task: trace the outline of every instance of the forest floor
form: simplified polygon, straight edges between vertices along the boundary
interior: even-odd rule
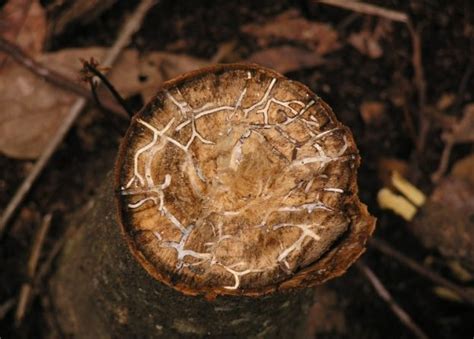
[[[404,23],[307,0],[295,1],[174,1],[162,0],[152,9],[130,45],[129,59],[121,69],[114,69],[111,77],[134,110],[138,110],[161,81],[195,66],[215,62],[253,61],[278,70],[290,78],[304,83],[329,104],[341,122],[351,128],[359,148],[362,160],[359,175],[360,198],[378,219],[375,236],[430,269],[437,272],[472,292],[474,283],[468,270],[454,269],[462,258],[443,256],[435,245],[427,248],[421,235],[413,230],[421,219],[407,221],[389,210],[381,209],[377,198],[379,189],[391,186],[387,173],[395,169],[428,197],[439,188],[432,176],[437,170],[446,141],[442,136],[461,130],[462,120],[470,128],[453,148],[448,168],[473,153],[474,121],[467,121],[469,104],[474,102],[474,6],[471,1],[379,0],[370,3],[407,14],[421,40],[421,62],[426,92],[416,80],[420,70],[413,62],[413,36]],[[80,116],[24,201],[0,241],[0,337],[54,337],[58,334],[46,287],[49,275],[54,269],[54,263],[34,286],[32,297],[25,316],[18,328],[14,324],[16,302],[21,286],[28,278],[26,268],[34,237],[44,215],[52,212],[53,218],[39,262],[40,271],[52,251],[67,233],[66,217],[87,202],[113,166],[119,143],[127,126],[126,122],[113,123],[111,116],[91,107]],[[30,45],[20,46],[55,69],[58,64],[73,64],[80,69],[79,58],[90,59],[90,46],[111,46],[119,28],[135,6],[134,2],[106,1],[111,7],[90,9],[83,16],[73,17],[65,6],[56,1],[0,1],[0,23],[10,3],[36,5],[40,12],[31,20],[26,13],[24,22],[32,21]],[[409,338],[414,336],[392,312],[388,304],[381,299],[361,271],[353,266],[345,275],[317,288],[317,302],[311,313],[311,336],[322,338]],[[474,334],[474,310],[473,306],[369,246],[362,260],[372,269],[399,304],[428,336],[434,338],[471,338]],[[0,210],[5,208],[57,126],[41,115],[25,101],[5,96],[0,96]],[[7,70],[3,58],[0,67],[0,90],[5,93],[5,83],[9,81],[14,87],[13,66]],[[56,92],[51,84],[53,90],[34,89],[46,97]],[[136,76],[131,80],[122,74],[134,67]],[[423,141],[422,124],[430,125]],[[474,211],[470,210],[470,222],[474,225]],[[71,101],[65,100],[56,104],[67,106]],[[437,220],[429,219],[434,230]],[[53,54],[69,51],[59,58]],[[18,114],[17,105],[26,109]],[[52,114],[56,121],[62,116]]]

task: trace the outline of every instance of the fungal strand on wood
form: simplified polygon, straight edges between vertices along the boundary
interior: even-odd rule
[[[135,116],[123,142],[116,168],[117,199],[122,230],[134,255],[151,275],[187,294],[211,293],[218,294],[261,294],[275,290],[315,284],[342,273],[363,251],[366,240],[373,230],[374,220],[357,198],[356,172],[359,161],[358,151],[349,129],[338,122],[332,110],[318,97],[302,84],[287,79],[275,72],[252,65],[227,65],[201,70],[168,82],[142,111]]]

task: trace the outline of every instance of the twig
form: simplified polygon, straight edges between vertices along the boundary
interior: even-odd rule
[[[93,79],[94,76],[100,79],[100,80],[107,88],[111,92],[114,97],[128,114],[129,118],[133,116],[133,112],[129,109],[127,104],[124,99],[115,88],[109,81],[105,75],[99,70],[95,67],[99,64],[91,58],[90,62],[83,60],[83,69],[87,72],[91,74],[92,76],[87,77],[90,84],[92,88],[95,100],[98,100],[98,97],[96,93],[97,84]]]
[[[374,5],[361,2],[357,1],[347,0],[316,0],[317,2],[333,6],[347,9],[356,12],[364,14],[377,16],[388,19],[390,20],[407,24],[409,22],[409,18],[405,13],[393,10],[388,9]]]
[[[444,146],[443,150],[437,170],[432,174],[431,178],[434,183],[436,183],[443,177],[447,170],[449,166],[449,162],[452,150],[455,144],[455,141],[453,137],[452,133],[447,133],[442,136],[444,142]],[[461,79],[458,89],[458,91],[455,102],[453,106],[454,111],[459,111],[461,107],[463,100],[464,94],[469,83],[471,77],[474,70],[474,59],[473,55],[474,49],[474,39],[471,39],[470,58],[466,69]]]
[[[454,111],[459,111],[464,100],[464,95],[467,88],[469,84],[470,79],[474,72],[474,35],[472,32],[470,35],[469,59],[464,73],[459,84],[456,98],[455,102],[453,106]]]
[[[86,98],[90,101],[93,101],[92,93],[85,88],[79,85],[74,81],[34,60],[16,45],[1,37],[0,38],[0,51],[1,51],[9,55],[14,60],[36,75],[42,78],[48,82],[82,97]],[[126,113],[114,102],[107,98],[101,101],[104,109],[111,112],[124,119],[129,119]]]
[[[356,263],[357,268],[362,272],[369,281],[374,288],[376,292],[388,305],[392,311],[407,328],[410,329],[417,338],[428,339],[428,337],[418,325],[414,322],[410,316],[393,298],[389,292],[375,274],[368,266],[360,262]]]
[[[450,135],[445,138],[445,143],[441,156],[439,164],[437,169],[431,176],[433,183],[437,183],[443,177],[447,170],[449,166],[449,162],[452,150],[455,144],[452,135]]]
[[[28,261],[27,268],[27,275],[28,281],[22,284],[19,296],[19,298],[15,314],[15,324],[18,328],[20,326],[25,314],[27,310],[27,306],[30,299],[30,295],[32,290],[32,282],[34,278],[36,270],[37,265],[40,257],[42,248],[48,231],[51,223],[52,215],[48,213],[43,219],[41,226],[38,231],[36,235],[33,243],[31,252],[30,257]]]
[[[344,30],[350,25],[357,19],[360,17],[360,13],[355,12],[357,13],[352,13],[350,14],[339,22],[336,27],[337,31],[340,31]]]
[[[407,22],[407,27],[411,36],[412,46],[412,63],[414,71],[414,81],[418,96],[419,122],[419,129],[418,138],[416,144],[416,149],[419,155],[422,153],[426,145],[427,138],[430,128],[431,123],[427,116],[426,103],[426,83],[424,75],[424,70],[422,60],[422,48],[421,35],[415,28],[411,22]]]
[[[72,226],[67,229],[61,237],[52,247],[52,248],[39,268],[34,281],[34,285],[37,286],[39,285],[50,271],[50,270],[55,258],[56,258],[62,249],[67,239],[70,239],[75,233],[78,229],[78,227]]]
[[[424,267],[412,259],[408,257],[402,253],[398,251],[385,242],[376,238],[372,238],[369,243],[373,248],[377,250],[390,257],[395,259],[405,266],[413,271],[437,284],[441,285],[451,290],[457,294],[465,301],[474,306],[474,296],[470,295],[466,290],[459,286],[436,273]]]
[[[474,69],[474,58],[472,55],[473,52],[474,54],[474,48],[471,48],[471,56],[465,72],[464,73],[459,85],[456,98],[455,104],[453,105],[455,110],[459,110],[462,103],[464,99],[463,98],[471,77],[473,73]]]
[[[0,220],[0,237],[2,236],[7,224],[22,201],[30,190],[33,184],[55,151],[62,141],[74,122],[86,105],[87,101],[85,98],[79,98],[72,106],[69,113],[56,133],[48,144],[38,160],[35,163],[31,171],[25,179],[5,209]],[[101,63],[105,67],[110,67],[114,64],[121,52],[128,44],[132,36],[140,27],[145,16],[148,11],[156,2],[155,0],[142,0],[135,11],[123,27],[119,34],[117,39],[113,45],[108,51],[104,61]]]
[[[13,298],[8,299],[0,305],[0,320],[2,320],[10,310],[11,309],[13,308],[16,302],[16,299],[12,297]]]

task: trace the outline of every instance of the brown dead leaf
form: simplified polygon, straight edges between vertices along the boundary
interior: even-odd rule
[[[460,160],[459,160],[454,164],[451,172],[454,177],[460,178],[466,180],[472,184],[474,187],[474,154],[472,154]]]
[[[266,47],[274,40],[282,40],[285,42],[297,42],[302,43],[320,55],[323,55],[339,49],[341,46],[338,40],[338,33],[333,29],[331,25],[323,23],[310,21],[306,19],[296,10],[289,10],[261,24],[250,24],[243,26],[241,30],[245,33],[255,37],[261,47]]]
[[[366,55],[373,59],[380,58],[383,54],[383,50],[378,40],[374,39],[372,32],[365,30],[356,33],[352,33],[348,38],[348,42],[362,54]]]
[[[387,35],[392,30],[390,21],[385,20],[379,20],[374,30],[371,30],[367,27],[363,28],[362,30],[357,33],[352,33],[348,38],[348,42],[362,54],[366,55],[373,59],[380,58],[383,54],[383,50],[381,42]]]
[[[302,69],[318,66],[324,63],[323,59],[319,55],[301,48],[290,46],[282,46],[278,47],[270,48],[256,52],[247,59],[247,62],[256,63],[273,69],[281,73],[286,73]]]
[[[451,137],[453,138],[454,143],[468,143],[474,142],[474,103],[471,103],[465,106],[462,119],[454,125]]]
[[[5,4],[0,13],[0,34],[4,39],[17,44],[26,52],[31,55],[37,55],[42,51],[46,35],[46,17],[45,12],[38,0],[10,0]],[[0,62],[4,63],[5,55],[0,54]]]
[[[375,101],[365,101],[361,104],[360,108],[360,112],[362,118],[366,124],[379,124],[381,121],[385,112],[385,107],[384,103]]]
[[[412,230],[427,247],[438,249],[445,257],[459,261],[464,266],[474,272],[474,184],[464,178],[452,174],[447,177],[442,179],[434,190],[427,203],[422,207],[420,212],[414,221]]]
[[[454,104],[456,97],[457,96],[453,93],[443,93],[437,102],[436,105],[437,110],[442,111],[446,110]]]
[[[9,67],[4,68],[0,77],[0,106],[4,108],[0,118],[0,151],[8,156],[23,159],[36,158],[42,151],[54,132],[59,126],[67,113],[74,96],[45,82],[23,68],[12,63]]]
[[[12,63],[11,67],[4,69],[0,78],[0,106],[5,107],[4,114],[0,115],[0,152],[14,158],[29,159],[38,157],[67,114],[75,97],[71,94],[45,82],[16,64]],[[163,81],[180,74],[207,65],[205,61],[187,56],[158,52],[154,52],[142,57],[134,50],[127,50],[122,55],[108,77],[121,94],[126,97],[137,94],[141,94],[146,102],[156,91]],[[42,55],[38,60],[59,72],[72,79],[76,79],[81,66],[78,58],[87,58],[93,57],[100,61],[105,54],[106,48],[94,48],[70,49]]]

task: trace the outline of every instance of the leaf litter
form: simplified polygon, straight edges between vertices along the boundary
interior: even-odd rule
[[[0,152],[10,157],[21,159],[33,159],[39,156],[46,145],[63,120],[75,98],[73,94],[47,83],[19,65],[14,64],[2,71],[0,79],[0,106],[9,108],[0,117]],[[125,51],[110,74],[109,79],[124,97],[128,97],[139,94],[146,101],[155,93],[157,88],[162,82],[179,74],[208,65],[207,61],[188,56],[163,52],[153,52],[140,56],[137,50],[130,49]],[[107,49],[103,47],[90,47],[88,48],[66,49],[51,53],[46,53],[39,57],[38,61],[66,76],[74,81],[78,81],[78,73],[81,67],[80,58],[93,57],[100,61]]]

